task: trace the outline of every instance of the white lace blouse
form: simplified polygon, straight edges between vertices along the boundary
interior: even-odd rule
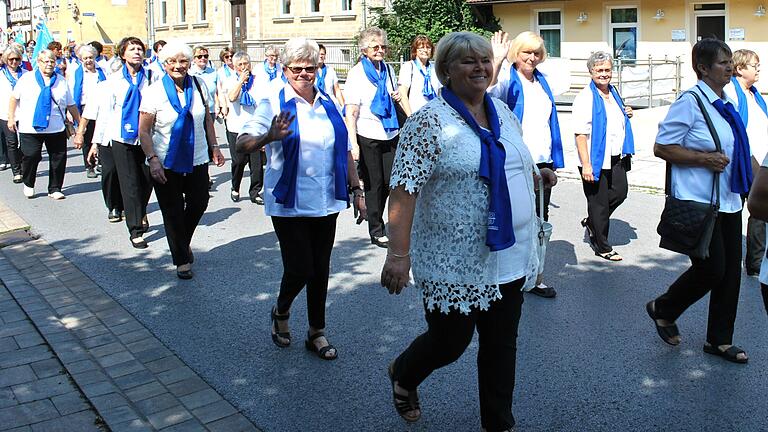
[[[535,210],[533,186],[533,161],[523,141],[520,123],[504,103],[493,99],[501,122],[501,141],[505,146],[507,158],[505,165],[512,206],[516,243],[506,250],[493,252],[485,245],[489,202],[488,187],[479,179],[480,141],[469,125],[439,96],[412,116],[402,129],[390,182],[391,189],[403,185],[408,193],[418,193],[411,235],[410,251],[413,276],[417,287],[422,289],[425,304],[430,311],[436,309],[447,314],[452,308],[468,314],[471,308],[487,309],[492,301],[501,298],[499,285],[524,277],[535,277],[538,260],[535,247]]]

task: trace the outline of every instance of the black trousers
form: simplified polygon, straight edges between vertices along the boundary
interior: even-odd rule
[[[194,167],[192,173],[184,175],[165,169],[165,176],[167,181],[164,185],[154,181],[154,189],[162,215],[167,239],[172,257],[173,264],[177,266],[190,263],[190,243],[195,230],[208,205],[209,200],[208,185],[208,164],[206,163]]]
[[[113,154],[112,146],[103,146],[99,145],[99,159],[102,165],[101,180],[102,193],[106,207],[110,210],[114,210],[123,211],[123,202],[122,195],[120,191],[120,183],[117,172]]]
[[[30,187],[34,187],[39,163],[42,159],[42,149],[44,144],[49,160],[49,170],[48,193],[61,192],[66,169],[66,146],[67,142],[66,133],[64,131],[55,133],[19,133],[20,150],[22,154],[21,169],[24,185]]]
[[[117,141],[112,141],[112,153],[119,181],[120,190],[122,197],[126,223],[131,239],[141,236],[143,232],[142,225],[142,220],[146,215],[147,205],[152,192],[152,186],[148,167],[145,162],[145,155],[140,145],[127,144]]]
[[[88,152],[89,152],[92,146],[92,141],[95,130],[96,121],[89,121],[86,127],[86,132],[85,130],[83,145],[81,149],[84,163],[84,167],[89,168],[93,168],[95,167],[90,165],[87,159]]]
[[[263,186],[263,176],[264,172],[263,165],[263,161],[265,158],[265,153],[260,150],[250,153],[241,153],[236,151],[235,142],[238,134],[227,131],[227,138],[230,150],[231,158],[231,170],[232,178],[231,189],[239,193],[241,183],[246,165],[249,167],[250,175],[249,197],[253,200],[258,196]]]
[[[283,314],[289,311],[294,300],[304,287],[307,287],[306,298],[309,325],[315,329],[325,329],[325,305],[327,294],[331,254],[335,238],[337,213],[321,217],[272,217],[273,226],[279,241],[283,265],[283,274],[277,304],[277,314]]]
[[[0,140],[7,153],[6,163],[10,164],[13,176],[21,175],[21,165],[22,155],[20,151],[18,137],[17,133],[9,129],[7,120],[0,120]]]
[[[544,203],[543,216],[545,221],[548,221],[549,217],[549,207],[551,199],[552,188],[545,188],[542,190],[536,190],[536,203],[535,201],[537,215],[541,213],[540,206],[540,198],[539,194],[543,193],[543,199]],[[554,170],[554,163],[538,163],[537,166],[539,169],[546,168]]]
[[[766,312],[767,314],[768,312],[768,285],[762,284],[761,285],[761,290],[765,308]]]
[[[709,248],[710,256],[706,260],[691,258],[692,266],[677,279],[669,288],[667,292],[655,300],[655,306],[658,317],[670,321],[676,321],[683,312],[709,292],[710,296],[707,333],[707,341],[713,345],[732,344],[732,339],[737,311],[741,277],[741,232],[742,226],[741,211],[734,213],[719,213],[715,224],[712,238]]]
[[[582,180],[583,189],[587,202],[588,224],[595,237],[594,247],[598,253],[610,252],[612,248],[608,241],[610,216],[626,199],[628,192],[628,184],[625,170],[618,155],[611,158],[611,170],[601,169],[600,178],[598,182],[589,183]],[[582,172],[581,166],[578,172]]]
[[[744,266],[749,271],[759,272],[763,258],[766,252],[766,223],[762,221],[749,216],[747,221],[746,240],[746,253],[744,259]]]
[[[386,235],[383,213],[389,193],[389,182],[397,144],[399,137],[388,140],[376,140],[357,135],[357,139],[360,149],[360,163],[359,168],[361,178],[364,184],[365,200],[368,212],[368,218],[369,234],[372,238]]]
[[[477,360],[481,417],[482,427],[491,432],[502,431],[514,426],[515,421],[511,411],[515,381],[516,357],[516,343],[523,299],[521,288],[525,278],[500,286],[502,299],[492,302],[486,312],[473,307],[467,316],[454,309],[447,314],[437,311],[424,311],[429,330],[416,338],[404,352],[394,361],[394,377],[400,386],[410,391],[414,390],[435,370],[454,362],[463,354],[473,337],[476,327],[479,335],[479,346]]]

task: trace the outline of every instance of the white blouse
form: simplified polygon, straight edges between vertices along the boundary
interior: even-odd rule
[[[348,73],[347,80],[345,84],[344,95],[346,105],[355,105],[359,106],[359,116],[356,124],[357,128],[357,134],[366,138],[380,140],[390,140],[398,135],[399,130],[386,132],[380,119],[370,111],[371,105],[377,90],[377,87],[369,81],[364,71],[362,62],[358,62]],[[388,77],[386,85],[390,92],[394,92],[393,85],[396,79],[392,68],[388,67]]]
[[[244,124],[253,117],[257,106],[264,97],[269,93],[267,89],[258,85],[258,80],[254,77],[254,81],[248,92],[256,104],[252,106],[244,106],[240,104],[240,96],[234,102],[230,100],[228,94],[235,88],[240,85],[237,75],[234,75],[221,84],[224,91],[223,97],[226,99],[229,109],[226,119],[226,127],[229,132],[236,133],[242,133]]]
[[[334,87],[338,82],[338,78],[337,74],[335,70],[332,66],[326,64],[324,68],[326,71],[326,75],[324,81],[324,86],[323,90],[328,94],[334,96]],[[319,76],[319,69],[315,77]]]
[[[123,75],[122,70],[118,70],[108,76],[106,80],[101,83],[107,83],[101,87],[105,90],[99,94],[98,122],[102,123],[103,127],[99,130],[102,135],[98,136],[94,133],[94,142],[105,143],[114,140],[123,143],[133,145],[139,145],[138,138],[131,140],[126,140],[121,136],[122,124],[122,105],[125,99],[129,86]],[[145,74],[145,78],[142,82],[140,89],[142,99],[147,96],[147,90],[150,84]],[[137,79],[133,77],[134,85]],[[138,125],[135,125],[136,130],[138,131]]]
[[[520,123],[504,102],[493,99],[501,124],[501,139],[506,151],[505,169],[513,212],[513,225],[516,241],[513,247],[492,253],[486,244],[489,198],[488,187],[478,176],[481,150],[480,140],[470,127],[440,96],[417,111],[404,126],[393,165],[390,187],[404,186],[408,193],[418,193],[411,235],[410,251],[413,276],[416,284],[422,291],[428,309],[447,313],[452,309],[467,313],[474,307],[485,311],[493,301],[502,297],[498,286],[522,278],[535,278],[538,264],[536,251],[535,208],[533,185],[533,161],[522,139]]]
[[[10,82],[3,71],[0,69],[0,119],[8,121],[8,114],[9,102],[12,95],[13,88]],[[30,72],[25,70],[23,74],[29,73]]]
[[[99,76],[98,71],[90,72],[84,69],[83,72],[83,79],[81,103],[84,105],[88,105],[88,103],[91,98],[95,98],[94,101],[98,100],[94,94],[97,87]],[[74,94],[75,80],[75,73],[67,73],[67,83],[74,100],[75,92]],[[105,78],[107,75],[105,71]]]
[[[419,64],[419,69],[414,69],[414,61],[404,63],[401,67],[398,81],[398,85],[408,87],[409,91],[407,96],[412,112],[416,112],[428,102],[424,97],[422,92],[425,80],[425,76],[418,70],[424,68],[420,61],[416,60]],[[442,86],[434,70],[434,66],[431,61],[428,66],[431,71],[430,81],[437,96],[439,90]]]
[[[164,163],[168,151],[172,129],[179,115],[171,104],[169,100],[161,80],[150,85],[141,102],[139,110],[155,116],[154,130],[152,135],[153,147],[160,161]],[[204,127],[205,117],[207,110],[200,93],[193,82],[192,85],[193,95],[191,112],[193,117],[194,131],[194,144],[193,167],[209,162],[207,141]],[[186,101],[183,93],[178,93],[179,101],[182,107],[186,106]],[[207,92],[206,84],[201,80],[197,79],[203,94]]]
[[[56,81],[51,89],[53,101],[50,109],[48,126],[45,130],[39,131],[32,126],[33,119],[37,102],[41,89],[36,80],[34,71],[22,75],[17,82],[17,84],[13,90],[12,95],[17,101],[17,105],[15,117],[18,122],[18,131],[21,133],[38,134],[43,133],[54,133],[64,131],[64,117],[66,113],[67,106],[74,105],[74,101],[67,85],[66,81],[63,76],[57,74]]]
[[[621,156],[625,137],[625,117],[620,107],[612,95],[607,98],[602,98],[605,104],[606,118],[606,148],[604,153],[604,157],[601,169],[611,169],[611,156]],[[587,150],[591,153],[591,135],[592,125],[593,95],[590,86],[587,86],[579,92],[574,100],[572,108],[572,124],[574,134],[578,135],[582,134],[587,136]],[[578,166],[582,165],[579,157]]]
[[[296,99],[296,114],[299,126],[300,140],[300,153],[297,172],[296,199],[294,208],[286,208],[276,202],[273,192],[282,174],[284,159],[281,141],[273,141],[266,146],[267,162],[264,178],[264,191],[265,211],[268,216],[311,217],[321,217],[340,212],[347,207],[347,202],[335,199],[334,156],[335,135],[333,126],[320,101],[321,95],[318,91],[312,104],[296,94],[290,84],[284,84],[286,101]],[[244,125],[242,133],[257,136],[261,136],[267,132],[275,115],[280,112],[279,90],[275,90],[259,103],[255,113]],[[340,113],[341,109],[337,101],[330,96]],[[347,150],[351,149],[351,144],[347,141]]]
[[[752,154],[758,161],[762,161],[768,153],[768,139],[765,138],[768,133],[768,118],[757,103],[754,96],[751,91],[742,89],[745,94],[747,102],[747,109],[749,114],[746,129],[749,140],[750,148]],[[734,107],[738,112],[738,98],[732,81],[724,87],[724,92],[734,102]]]

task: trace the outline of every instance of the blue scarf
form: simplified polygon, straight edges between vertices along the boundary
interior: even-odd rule
[[[225,64],[222,67],[224,71],[225,75],[227,78],[231,77],[232,73],[231,69]]]
[[[421,68],[419,60],[413,60],[413,67],[419,70],[424,80],[424,84],[422,90],[422,94],[425,100],[429,101],[433,99],[437,96],[433,88],[431,81],[431,77],[432,69],[431,64],[427,64],[425,68]]]
[[[139,68],[136,77],[137,84],[133,84],[133,82],[126,65],[123,65],[122,72],[124,78],[128,84],[128,88],[122,105],[121,122],[121,138],[125,141],[130,141],[135,140],[138,136],[138,130],[139,110],[141,99],[141,93],[140,91],[142,83],[145,77],[145,73],[143,68]]]
[[[254,82],[254,77],[252,73],[246,82],[242,84],[241,88],[240,97],[240,106],[254,106],[255,102],[249,92]],[[239,73],[238,78],[239,80]]]
[[[16,72],[18,76],[19,77],[14,77],[12,73],[10,71],[8,65],[3,65],[5,66],[2,66],[3,73],[4,73],[12,88],[15,88],[15,86],[18,80],[24,72],[24,69],[20,66],[18,66]]]
[[[748,112],[748,104],[746,96],[739,82],[736,77],[732,77],[731,80],[736,92],[738,105],[738,112],[742,120],[745,127],[748,126],[749,113]],[[754,96],[756,102],[767,117],[768,115],[768,108],[765,101],[758,90],[757,90],[753,84],[749,89]]]
[[[327,75],[327,68],[325,64],[324,64],[317,70],[316,79],[316,85],[320,90],[325,91],[325,79]]]
[[[556,107],[552,92],[544,76],[535,68],[533,74],[549,97],[552,106],[549,118],[549,123],[551,139],[551,157],[555,169],[564,167],[564,160],[562,142]],[[512,65],[510,72],[509,86],[506,103],[522,123],[524,112],[524,92],[518,75],[516,66]]]
[[[172,127],[168,149],[164,162],[164,167],[175,172],[184,174],[192,172],[195,146],[194,121],[191,111],[194,95],[192,79],[188,74],[184,79],[183,88],[185,103],[184,107],[181,106],[174,80],[166,73],[161,80],[167,97],[174,110],[179,114]]]
[[[593,80],[590,85],[593,98],[592,102],[591,137],[590,158],[593,169],[593,175],[596,182],[599,181],[604,159],[606,147],[607,117],[604,101]],[[632,129],[629,118],[624,110],[624,104],[615,87],[609,84],[609,90],[621,110],[625,120],[625,135],[622,150],[623,155],[634,154],[634,141]]]
[[[481,154],[479,170],[479,177],[488,186],[489,194],[488,224],[486,238],[486,244],[492,252],[509,248],[516,242],[513,225],[513,218],[505,169],[505,161],[506,155],[504,146],[500,141],[500,122],[491,97],[486,93],[484,97],[485,112],[491,129],[490,131],[484,129],[479,126],[464,104],[449,88],[445,87],[442,92],[442,97],[465,121],[481,140]]]
[[[49,122],[52,105],[52,88],[56,82],[57,74],[54,73],[50,78],[49,86],[45,85],[43,77],[39,69],[34,72],[37,83],[40,87],[40,93],[36,105],[32,122],[33,128],[37,131],[43,131],[49,126]]]
[[[272,67],[268,66],[268,62],[266,59],[263,64],[264,69],[267,74],[268,74],[270,82],[271,81],[275,79],[276,79],[278,70],[277,65],[276,65]]]
[[[751,154],[749,142],[744,124],[733,106],[730,102],[724,102],[718,97],[712,104],[717,111],[728,123],[732,131],[734,139],[734,148],[731,163],[732,166],[730,180],[730,188],[733,193],[744,194],[748,193],[753,177],[751,162]]]
[[[80,113],[82,113],[83,107],[82,101],[82,97],[84,77],[84,67],[82,66],[75,70],[74,81],[74,100],[77,107]],[[96,66],[96,71],[98,74],[98,82],[104,81],[106,78],[104,73],[102,69]]]
[[[295,119],[289,126],[290,134],[282,139],[282,151],[284,160],[282,173],[272,193],[277,203],[282,204],[284,208],[295,208],[296,194],[296,185],[298,173],[298,161],[300,153],[300,133],[296,105],[296,98],[285,101],[285,88],[279,92],[280,111],[289,113]],[[333,127],[335,136],[334,147],[334,195],[336,200],[345,201],[349,206],[349,198],[347,190],[348,132],[344,121],[335,104],[327,94],[321,90],[319,99]]]
[[[361,60],[365,74],[369,81],[378,88],[370,107],[371,112],[375,115],[380,118],[385,131],[389,132],[398,130],[399,128],[394,102],[387,88],[387,82],[388,68],[384,62],[380,62],[382,71],[378,72],[373,64],[367,57],[363,56]]]

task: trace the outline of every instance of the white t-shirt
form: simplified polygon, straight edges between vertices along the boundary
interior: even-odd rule
[[[414,61],[407,62],[401,65],[398,83],[399,86],[404,86],[409,88],[408,95],[408,99],[412,112],[416,112],[428,102],[423,95],[423,90],[425,78],[421,71],[423,68],[420,61],[415,60],[419,65],[419,69],[414,69]],[[436,96],[442,85],[438,79],[434,70],[434,66],[431,61],[428,66],[430,72],[430,80]]]
[[[311,217],[320,217],[339,212],[346,208],[347,202],[335,199],[334,157],[335,135],[333,126],[320,100],[322,96],[320,92],[316,93],[313,105],[298,96],[288,83],[283,86],[286,101],[295,99],[300,138],[300,153],[298,163],[295,208],[286,208],[276,202],[273,192],[282,174],[284,159],[281,141],[274,141],[266,145],[267,163],[264,179],[264,191],[265,211],[268,216]],[[280,112],[279,89],[269,94],[267,98],[260,101],[255,113],[244,125],[242,133],[257,136],[261,136],[267,132],[274,116]],[[330,96],[340,114],[341,106]],[[347,141],[347,150],[351,149],[351,144]]]
[[[625,117],[620,107],[612,95],[607,98],[602,98],[605,104],[606,118],[606,148],[604,153],[604,157],[601,169],[611,169],[611,156],[621,156],[625,137]],[[572,122],[574,134],[580,134],[587,135],[587,149],[591,156],[591,140],[593,95],[590,86],[587,86],[579,92],[574,100],[572,108]],[[579,166],[581,166],[581,162],[579,158]]]
[[[83,72],[82,94],[81,103],[86,106],[91,98],[95,98],[94,102],[98,100],[94,95],[97,85],[99,77],[98,71],[90,72],[84,69]],[[74,91],[75,83],[75,72],[67,75],[67,83],[74,99],[75,95]],[[105,78],[107,75],[105,71]]]
[[[750,146],[751,152],[757,161],[762,161],[768,153],[768,118],[757,103],[754,96],[751,91],[742,89],[747,99],[748,120],[746,128]],[[734,102],[734,107],[738,112],[738,97],[732,81],[724,87],[724,91],[729,98]]]
[[[15,117],[19,124],[18,129],[19,133],[28,133],[32,134],[45,133],[54,133],[64,131],[64,119],[61,115],[66,115],[67,106],[74,105],[74,101],[67,85],[66,81],[62,75],[56,75],[56,81],[53,85],[51,90],[53,101],[51,104],[48,127],[42,131],[35,130],[32,124],[38,99],[41,89],[37,82],[34,71],[33,73],[24,73],[19,79],[12,93],[12,97],[17,98],[17,105]]]
[[[0,71],[0,119],[8,121],[8,114],[9,102],[12,95],[13,88],[4,71]],[[25,73],[28,73],[28,71],[24,71],[22,75]]]
[[[259,88],[257,78],[254,76],[254,81],[248,92],[256,104],[252,106],[245,106],[240,104],[240,98],[242,94],[233,102],[230,100],[228,94],[236,87],[240,85],[237,75],[234,75],[223,83],[224,97],[227,101],[229,108],[226,125],[228,131],[234,133],[241,133],[244,125],[253,116],[257,106],[260,102],[269,92],[263,87]],[[267,88],[273,87],[269,85]]]
[[[138,138],[129,141],[121,137],[122,126],[122,107],[129,85],[123,76],[122,69],[108,76],[106,80],[101,83],[107,83],[101,87],[105,91],[99,91],[98,93],[100,99],[98,111],[98,122],[102,123],[103,127],[101,130],[102,136],[95,137],[94,142],[105,143],[111,140],[119,141],[126,144],[139,145]],[[147,96],[147,90],[149,83],[145,74],[145,78],[141,84],[140,91],[142,99]],[[138,131],[138,124],[133,127]],[[133,77],[134,85],[137,79]]]
[[[323,90],[329,95],[334,96],[334,87],[338,82],[338,77],[336,72],[334,68],[326,64],[323,69],[327,72],[325,72],[324,86]],[[320,68],[316,74],[316,81],[319,76],[320,72]]]
[[[173,126],[178,118],[178,114],[171,104],[161,80],[150,85],[147,92],[143,96],[139,110],[155,116],[154,130],[152,135],[153,147],[160,161],[164,163],[168,150]],[[191,112],[194,120],[194,148],[193,165],[196,166],[209,162],[208,149],[205,133],[204,123],[207,110],[200,93],[192,82],[193,95]],[[178,93],[181,108],[186,106],[186,100],[183,93]],[[201,79],[197,79],[203,94],[207,92],[205,82]]]
[[[362,62],[358,62],[349,72],[345,83],[344,96],[347,105],[355,105],[359,106],[359,114],[357,122],[357,134],[370,139],[383,140],[390,140],[398,135],[399,130],[391,131],[385,131],[381,119],[371,112],[371,105],[377,90],[377,87],[369,81],[364,71]],[[388,67],[388,78],[386,84],[388,91],[393,92],[394,90],[392,85],[395,79],[393,69]]]
[[[276,63],[276,68],[277,72],[275,78],[270,80],[269,74],[266,71],[264,66],[266,62],[253,63],[251,72],[254,76],[256,81],[254,85],[262,91],[266,92],[269,87],[274,88],[281,88],[284,83],[283,76],[282,66],[280,63]]]

